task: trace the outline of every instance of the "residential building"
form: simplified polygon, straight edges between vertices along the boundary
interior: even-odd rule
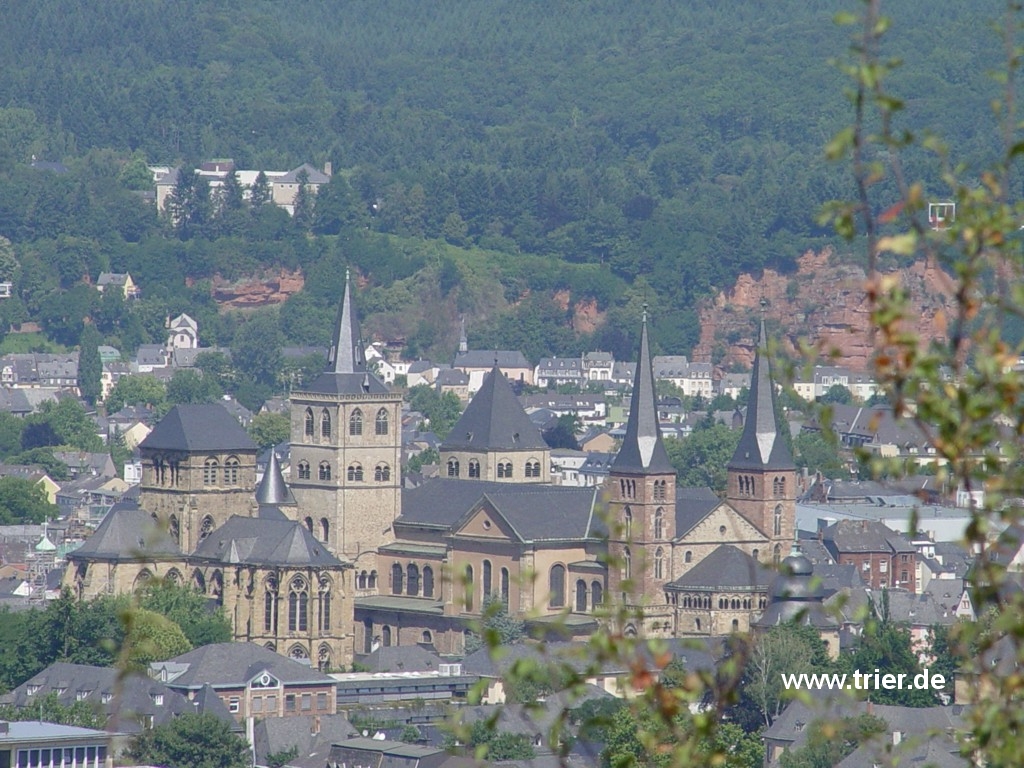
[[[681,390],[685,396],[710,398],[714,396],[714,390],[712,378],[713,366],[709,363],[701,363],[691,362],[684,356],[655,356],[652,362],[655,380],[670,382]]]
[[[480,388],[487,373],[497,366],[509,381],[534,385],[534,369],[520,351],[500,350],[470,350],[456,354],[452,367],[461,370],[469,376],[469,394],[474,395]]]
[[[125,300],[138,298],[140,294],[139,288],[132,279],[131,275],[127,273],[121,273],[101,272],[97,280],[96,285],[97,290],[102,293],[109,289],[121,292]]]
[[[177,349],[195,349],[199,347],[198,323],[187,314],[183,313],[172,319],[168,318],[165,326],[168,332],[166,348],[171,353]]]
[[[582,360],[578,358],[541,358],[534,372],[534,381],[538,387],[544,388],[568,385],[577,387],[581,387],[584,381],[584,376]]]
[[[36,721],[0,721],[0,766],[12,768],[58,768],[62,766],[76,768],[113,768],[113,751],[111,747],[111,734],[96,730]]]
[[[608,352],[596,351],[584,353],[582,360],[583,374],[585,381],[592,381],[607,382],[612,380],[612,376],[614,364],[614,358],[612,354]]]
[[[901,535],[880,523],[866,520],[841,520],[819,532],[820,538],[835,561],[842,565],[852,565],[857,568],[863,581],[874,590],[900,588],[912,593],[917,593],[916,572],[917,549]]]

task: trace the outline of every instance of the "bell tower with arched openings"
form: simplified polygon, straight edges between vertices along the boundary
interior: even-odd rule
[[[668,622],[662,623],[656,607],[667,604],[663,586],[672,577],[672,542],[675,536],[676,472],[669,459],[662,441],[658,419],[654,379],[648,339],[647,315],[645,305],[638,361],[633,383],[632,399],[623,443],[611,466],[606,488],[610,514],[608,590],[612,599],[622,600],[627,606],[644,606],[644,627],[635,626],[635,630],[649,636],[669,630]]]
[[[736,450],[727,467],[727,502],[770,540],[769,552],[764,559],[779,563],[794,537],[795,524],[796,468],[788,446],[779,430],[774,387],[768,355],[765,324],[762,317],[751,382],[747,410],[742,433]]]
[[[348,274],[325,370],[317,379],[292,391],[290,398],[291,424],[291,471],[289,483],[299,506],[289,511],[337,556],[355,563],[358,568],[375,569],[375,551],[393,537],[391,526],[401,510],[401,395],[393,393],[368,369],[351,292]]]

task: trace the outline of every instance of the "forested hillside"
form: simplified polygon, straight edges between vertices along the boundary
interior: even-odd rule
[[[155,0],[39,0],[6,5],[0,45],[0,234],[13,241],[15,261],[0,278],[15,279],[19,298],[1,307],[7,320],[41,319],[52,340],[74,345],[84,316],[101,316],[97,302],[75,286],[108,268],[131,272],[147,296],[128,318],[111,308],[99,326],[110,342],[124,346],[158,335],[164,313],[186,304],[200,314],[207,342],[230,343],[241,323],[218,315],[205,281],[216,273],[231,279],[277,266],[302,269],[309,288],[286,303],[277,319],[282,338],[315,343],[332,309],[343,264],[352,263],[371,289],[364,296],[373,326],[407,338],[416,354],[450,350],[456,315],[469,314],[471,341],[490,346],[528,346],[534,356],[586,344],[627,351],[633,340],[620,328],[607,327],[585,340],[571,326],[573,304],[593,298],[599,312],[621,320],[645,296],[652,304],[657,339],[665,352],[688,353],[699,337],[695,302],[765,264],[788,272],[804,249],[830,243],[830,234],[814,222],[822,202],[851,195],[846,170],[825,163],[821,147],[849,117],[839,73],[827,62],[847,47],[847,32],[833,25],[834,3],[756,3],[479,0],[471,3]],[[977,164],[992,158],[999,141],[982,116],[996,91],[987,74],[1000,56],[987,23],[1002,7],[993,0],[889,3],[905,63],[895,87],[908,96],[907,124],[932,128]],[[243,168],[285,169],[331,161],[336,175],[308,219],[293,221],[279,211],[205,211],[194,229],[174,231],[135,194],[148,186],[143,164],[193,165],[213,157],[231,157]],[[28,168],[32,157],[65,163],[71,173],[57,176]],[[928,174],[936,199],[945,195],[937,177]],[[555,290],[568,291],[569,301],[550,302]],[[879,206],[893,197],[879,188]],[[415,308],[429,301],[443,312]]]

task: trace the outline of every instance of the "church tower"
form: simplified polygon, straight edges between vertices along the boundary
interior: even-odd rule
[[[767,350],[767,337],[764,320],[762,319],[753,370],[745,421],[737,448],[727,467],[727,502],[769,539],[773,560],[778,564],[789,542],[793,541],[795,525],[796,468],[788,446],[779,430],[774,387]]]
[[[291,487],[298,504],[297,510],[285,509],[287,515],[296,514],[336,556],[373,567],[377,548],[391,539],[391,526],[401,509],[401,396],[391,392],[367,367],[348,274],[325,370],[317,379],[291,393]]]
[[[550,484],[550,451],[539,430],[530,420],[500,368],[495,364],[462,415],[452,428],[439,450],[442,476],[495,482],[543,484]]]
[[[657,412],[654,379],[649,349],[647,319],[645,307],[637,368],[634,376],[632,399],[623,443],[610,468],[607,488],[611,530],[609,534],[609,593],[622,598],[629,605],[661,605],[665,603],[663,587],[671,573],[671,543],[675,536],[676,474],[662,442]]]

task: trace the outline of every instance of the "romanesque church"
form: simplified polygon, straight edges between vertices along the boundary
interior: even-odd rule
[[[177,406],[142,443],[143,477],[137,496],[116,506],[82,548],[72,554],[64,582],[83,598],[135,590],[148,579],[164,578],[194,585],[224,606],[238,640],[252,641],[325,668],[341,668],[377,646],[432,643],[440,653],[460,654],[474,620],[494,600],[541,628],[556,624],[571,636],[588,637],[605,618],[609,604],[641,608],[620,630],[628,634],[651,637],[711,636],[747,630],[764,611],[773,569],[794,536],[796,469],[779,429],[762,321],[747,412],[739,445],[728,467],[728,492],[723,500],[706,489],[679,488],[659,430],[646,315],[643,321],[632,399],[623,442],[604,488],[552,486],[549,450],[496,365],[440,448],[441,476],[413,489],[403,489],[401,475],[401,395],[390,391],[368,368],[350,287],[346,284],[325,371],[291,395],[290,477],[286,484],[275,455],[256,488],[256,446],[220,405]]]

